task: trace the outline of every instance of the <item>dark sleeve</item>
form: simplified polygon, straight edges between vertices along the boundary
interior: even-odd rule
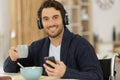
[[[74,79],[87,80],[103,80],[102,77],[101,75],[101,78],[98,77],[96,73],[91,72],[87,72],[86,70],[86,72],[82,72],[69,68],[68,69],[67,67],[66,72],[63,77],[64,78],[69,79],[67,78]]]
[[[74,69],[67,67],[66,71],[63,77],[64,78],[70,78],[84,80],[103,80],[102,72],[99,61],[92,46],[88,43],[88,44],[81,45],[77,44],[80,45],[77,47],[80,47],[76,49],[76,55],[77,53],[76,58],[76,64],[72,64],[75,65],[77,64],[78,69]]]
[[[12,61],[9,56],[5,61],[3,67],[4,71],[7,72],[11,73],[15,73],[19,71],[19,68],[17,64],[17,61]]]
[[[16,61],[12,61],[10,57],[8,57],[5,61],[3,65],[3,70],[6,72],[12,73],[16,73],[20,71],[20,68],[17,64],[17,62],[21,63],[24,67],[29,66],[33,66],[34,64],[33,56],[32,52],[33,54],[31,47],[33,46],[29,46],[29,50],[28,57],[27,58],[23,58],[19,59]]]
[[[20,68],[17,63],[18,62],[24,66],[25,67],[33,66],[33,62],[31,58],[31,60],[28,58],[19,59],[16,61],[12,61],[9,56],[5,61],[3,67],[4,71],[7,72],[12,73],[16,73],[20,71]]]

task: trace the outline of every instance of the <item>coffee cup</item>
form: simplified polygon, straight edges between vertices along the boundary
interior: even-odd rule
[[[27,58],[28,56],[28,45],[17,45],[18,55],[19,58]]]

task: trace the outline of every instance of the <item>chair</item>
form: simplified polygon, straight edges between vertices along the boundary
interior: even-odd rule
[[[101,67],[103,71],[103,76],[104,80],[117,80],[115,78],[116,74],[115,67],[115,58],[118,57],[120,58],[120,55],[116,54],[115,53],[111,59],[103,59],[99,60],[101,65]]]

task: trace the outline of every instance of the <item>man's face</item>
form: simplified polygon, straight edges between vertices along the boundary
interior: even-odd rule
[[[49,37],[54,38],[55,38],[61,34],[64,30],[64,28],[63,24],[62,17],[59,10],[54,9],[56,8],[50,7],[52,8],[44,8],[42,12],[42,23],[45,31]]]

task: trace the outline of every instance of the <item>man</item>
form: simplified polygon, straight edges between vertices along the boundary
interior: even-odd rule
[[[88,44],[90,43],[80,36],[72,33],[67,29],[66,24],[68,24],[67,19],[66,12],[62,4],[54,0],[46,0],[41,6],[39,9],[38,14],[38,18],[39,18],[38,22],[40,30],[42,28],[43,28],[47,34],[49,36],[34,42],[29,46],[29,53],[28,58],[22,59],[18,59],[18,56],[17,49],[13,48],[10,49],[9,52],[10,57],[7,58],[4,64],[4,71],[7,72],[18,72],[20,67],[17,65],[17,61],[21,63],[24,66],[43,66],[44,68],[43,75],[54,76],[61,77],[59,78],[64,78],[86,80],[103,80],[102,75],[102,71],[100,65],[93,48],[90,44]],[[56,64],[48,60],[45,62],[55,68],[52,68],[46,65],[43,58],[47,56],[55,56],[56,62]]]

